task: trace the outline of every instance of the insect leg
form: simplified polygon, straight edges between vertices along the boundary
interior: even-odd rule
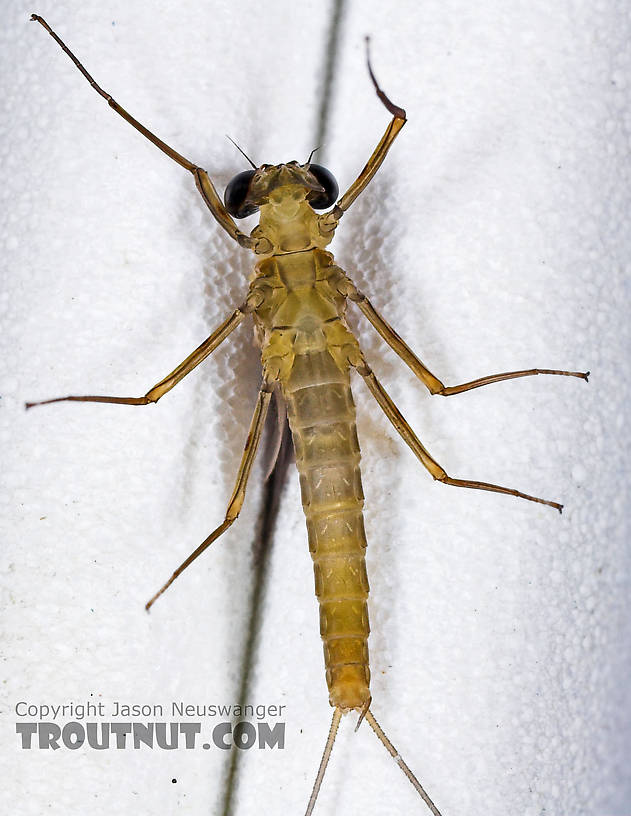
[[[233,492],[229,501],[224,521],[197,547],[173,573],[169,579],[147,603],[145,607],[148,611],[157,599],[192,562],[231,526],[238,516],[244,501],[247,483],[260,439],[272,394],[271,386],[265,380],[260,390],[246,441]]]
[[[369,51],[369,38],[366,37],[366,57],[369,74],[379,98],[393,117],[380,141],[366,164],[357,178],[339,200],[331,211],[322,215],[319,220],[323,231],[333,230],[341,217],[366,187],[379,169],[396,137],[406,122],[406,113],[404,109],[392,103],[378,84],[371,66]]]
[[[241,245],[249,248],[254,244],[251,238],[240,231],[225,208],[205,170],[199,167],[184,157],[160,139],[137,120],[118,104],[109,93],[100,87],[77,58],[42,17],[36,14],[32,14],[30,20],[40,23],[72,61],[81,73],[98,94],[104,98],[112,109],[174,161],[194,175],[196,185],[209,210],[226,232]]]
[[[424,384],[432,395],[448,396],[460,393],[489,384],[510,379],[541,374],[572,376],[587,380],[590,372],[577,372],[558,370],[540,369],[536,368],[490,375],[462,384],[454,386],[445,386],[438,378],[433,375],[399,335],[383,318],[374,308],[366,296],[358,290],[349,278],[345,276],[338,285],[339,291],[355,303],[381,336],[395,352]]]
[[[377,379],[372,371],[363,360],[355,366],[358,372],[364,379],[369,389],[395,428],[433,478],[445,484],[461,487],[478,489],[507,494],[553,507],[561,513],[562,509],[561,504],[533,496],[514,489],[480,481],[457,479],[450,477],[446,472],[432,457],[422,444],[395,404]]]
[[[139,397],[92,396],[69,396],[34,402],[25,403],[25,408],[28,409],[35,406],[64,401],[78,401],[138,405],[147,405],[156,402],[216,349],[220,344],[239,324],[245,316],[249,306],[237,310],[208,337],[202,344],[165,378],[151,388],[146,395]]]

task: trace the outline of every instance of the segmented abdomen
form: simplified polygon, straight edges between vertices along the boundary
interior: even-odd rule
[[[362,708],[370,700],[367,638],[369,633],[367,599],[369,590],[365,562],[366,543],[363,520],[363,496],[359,466],[360,452],[356,431],[355,408],[350,389],[348,369],[341,369],[327,350],[314,350],[295,356],[290,374],[283,382],[283,392],[286,399],[300,477],[303,507],[306,515],[310,550],[314,563],[316,593],[320,606],[320,630],[324,645],[326,675],[331,704],[345,710]]]

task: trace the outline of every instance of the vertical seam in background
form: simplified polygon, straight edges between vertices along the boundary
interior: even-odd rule
[[[271,417],[267,420],[266,438],[266,455],[271,458],[277,441],[276,433],[283,433],[274,468],[265,483],[256,527],[257,531],[253,546],[254,574],[250,597],[250,607],[243,639],[243,648],[239,672],[240,679],[237,700],[242,707],[247,703],[251,689],[252,671],[256,661],[258,644],[258,636],[262,622],[261,612],[266,593],[268,574],[273,542],[273,535],[288,468],[293,459],[293,444],[286,416],[282,421],[282,430],[271,427]],[[332,0],[329,15],[328,33],[324,47],[324,56],[321,72],[320,97],[316,127],[315,147],[322,147],[327,136],[331,105],[333,80],[339,60],[339,46],[346,4],[346,0]],[[229,765],[220,799],[220,811],[223,816],[231,816],[234,795],[238,785],[242,751],[233,745],[230,752]],[[276,399],[277,415],[280,410],[280,399]]]

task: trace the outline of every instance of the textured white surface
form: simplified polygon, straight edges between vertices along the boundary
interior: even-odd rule
[[[494,481],[565,502],[564,513],[501,496],[447,488],[431,482],[358,383],[355,389],[364,462],[372,625],[373,711],[447,816],[518,814],[525,816],[627,816],[631,813],[629,691],[629,327],[629,16],[622,2],[502,3],[428,0],[422,4],[355,3],[346,13],[327,161],[344,189],[362,166],[388,121],[366,78],[361,35],[372,32],[376,73],[393,99],[407,108],[409,121],[377,178],[345,218],[333,247],[337,259],[437,375],[452,384],[499,371],[538,366],[592,370],[591,382],[551,377],[503,383],[447,400],[432,398],[368,327],[360,327],[365,354],[428,448],[452,475]],[[22,814],[215,813],[227,759],[218,751],[21,751],[16,748],[13,707],[18,700],[32,701],[233,702],[261,471],[255,471],[245,511],[235,527],[145,616],[142,605],[180,560],[221,520],[239,459],[258,383],[257,362],[247,327],[154,408],[65,404],[24,413],[22,401],[72,393],[140,394],[182,360],[240,300],[252,261],[218,231],[188,177],[110,111],[28,13],[42,13],[117,100],[183,154],[207,167],[220,188],[243,167],[225,132],[261,163],[305,158],[312,146],[328,9],[323,3],[143,3],[14,2],[5,11],[2,38],[4,123],[2,401],[4,598],[7,656],[3,686],[4,811]],[[287,704],[287,748],[281,752],[247,751],[234,814],[303,812],[329,722],[311,570],[294,472],[283,499],[253,702]],[[368,730],[345,721],[316,813],[424,813],[423,806]]]

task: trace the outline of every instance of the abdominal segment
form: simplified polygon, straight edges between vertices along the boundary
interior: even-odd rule
[[[296,461],[300,476],[303,508],[306,516],[310,550],[314,563],[316,595],[320,605],[320,631],[323,640],[327,682],[331,705],[347,710],[363,708],[370,699],[367,638],[369,633],[367,599],[369,590],[365,562],[366,543],[362,513],[363,495],[359,466],[360,454],[355,422],[355,408],[350,390],[348,370],[342,370],[327,350],[295,355],[291,373],[283,385],[296,452]]]

